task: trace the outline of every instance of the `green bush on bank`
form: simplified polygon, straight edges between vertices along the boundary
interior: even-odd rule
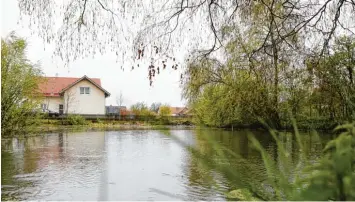
[[[85,118],[79,115],[68,115],[65,121],[66,125],[87,125],[88,123]]]
[[[102,124],[103,122],[101,119],[97,118],[96,121],[96,123],[98,123]],[[94,121],[93,120],[93,122],[94,122]]]
[[[31,63],[26,57],[26,50],[27,44],[25,40],[14,35],[12,32],[8,37],[1,39],[1,130],[2,136],[11,136],[15,134],[26,133],[33,130],[39,123],[41,115],[38,111],[38,107],[41,102],[42,97],[38,90],[40,82],[43,82],[41,69],[39,69],[37,65]]]
[[[313,118],[307,118],[297,119],[297,124],[298,128],[303,129],[325,130],[331,130],[336,127],[339,123],[326,117],[315,117]],[[282,127],[285,129],[293,129],[292,119],[289,119],[287,120],[282,121]]]
[[[69,116],[63,118],[61,117],[56,119],[52,118],[42,118],[40,121],[40,125],[80,125],[95,124],[96,126],[99,124],[103,126],[122,125],[193,125],[192,120],[190,117],[182,118],[150,117],[151,118],[142,119],[138,118],[133,120],[121,120],[99,119],[99,118],[92,120],[85,120],[85,118],[79,115],[67,115]]]

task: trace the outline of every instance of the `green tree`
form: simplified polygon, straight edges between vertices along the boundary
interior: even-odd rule
[[[6,38],[1,40],[1,131],[3,135],[9,135],[16,133],[27,131],[38,121],[39,113],[35,113],[39,106],[41,99],[41,95],[38,90],[38,84],[42,81],[41,76],[42,75],[40,70],[26,58],[25,50],[27,45],[25,40],[17,37],[13,34],[12,34]]]
[[[342,120],[344,119],[351,120],[355,119],[355,87],[353,75],[355,74],[355,37],[346,37],[344,36],[337,39],[329,51],[330,53],[320,59],[314,59],[308,62],[308,68],[315,84],[312,97],[311,97],[313,105],[316,106],[316,110],[320,115],[329,117],[329,119]]]
[[[130,108],[132,112],[136,115],[142,115],[143,112],[148,110],[148,106],[143,102],[138,102],[132,105],[131,106]]]
[[[195,64],[191,64],[188,68],[187,77],[185,81],[183,94],[189,102],[190,106],[194,111],[198,122],[211,126],[223,127],[243,124],[248,125],[255,124],[259,117],[272,122],[274,119],[273,113],[275,109],[273,103],[272,89],[270,87],[272,84],[264,82],[264,79],[260,79],[260,74],[259,70],[254,69],[254,72],[228,63],[227,65],[219,64],[214,61],[205,61]]]
[[[171,113],[172,113],[171,109],[169,105],[165,104],[165,105],[160,106],[159,111],[159,118],[163,125],[164,124],[169,124],[171,119]]]
[[[159,102],[155,102],[151,104],[150,109],[150,110],[155,112],[156,113],[160,112],[159,111],[159,108],[163,105]]]
[[[184,96],[189,102],[190,106],[196,113],[197,122],[211,126],[224,127],[234,125],[248,125],[257,123],[260,118],[277,128],[281,126],[279,121],[283,120],[282,126],[290,126],[290,115],[297,119],[301,127],[325,127],[334,123],[354,119],[355,88],[353,79],[354,69],[354,39],[350,37],[338,37],[330,51],[321,58],[315,57],[309,57],[307,63],[292,64],[298,62],[296,58],[285,55],[287,50],[279,49],[279,56],[284,61],[281,66],[282,71],[279,72],[280,81],[277,88],[278,107],[275,103],[275,89],[273,71],[269,71],[267,62],[256,59],[251,59],[247,57],[252,49],[254,39],[241,36],[230,42],[227,62],[222,63],[214,59],[207,59],[195,61],[188,65],[184,82]],[[261,58],[269,57],[259,53]]]
[[[143,119],[147,121],[148,120],[155,118],[155,115],[153,111],[149,110],[148,106],[143,102],[137,102],[131,106],[131,110],[139,119]]]
[[[160,105],[159,112],[159,116],[164,117],[171,116],[171,112],[172,113],[169,105],[162,105],[161,107]]]

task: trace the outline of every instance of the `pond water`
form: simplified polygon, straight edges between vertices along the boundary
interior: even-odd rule
[[[75,132],[67,133],[54,133],[23,139],[12,139],[2,140],[1,165],[2,200],[98,200],[102,201],[109,200],[226,200],[224,193],[232,188],[229,182],[217,173],[202,166],[196,158],[189,153],[187,149],[170,136],[165,135],[163,131],[147,130],[141,131],[134,130],[130,131]],[[202,137],[208,135],[243,157],[254,167],[256,171],[262,173],[264,169],[259,153],[250,147],[246,131],[192,130],[171,130],[170,134],[188,145],[192,145],[202,152],[213,157],[215,153]],[[324,144],[331,136],[322,135],[322,140],[310,134],[302,134],[303,140],[306,144],[307,155],[315,160],[320,153]],[[276,161],[278,155],[275,143],[267,133],[261,132],[253,133]],[[294,136],[289,134],[280,137],[288,152],[292,154],[290,158],[298,159],[298,151]],[[218,183],[218,190],[208,179],[211,175]],[[233,166],[238,169],[241,165],[236,162]]]

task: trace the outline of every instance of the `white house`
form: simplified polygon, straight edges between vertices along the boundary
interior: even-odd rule
[[[45,77],[45,82],[41,83],[39,87],[45,97],[41,105],[42,111],[49,111],[56,112],[60,114],[96,114],[105,115],[105,101],[106,97],[110,96],[110,93],[105,90],[101,85],[101,80],[97,78],[88,78],[86,75],[81,78],[57,77]]]

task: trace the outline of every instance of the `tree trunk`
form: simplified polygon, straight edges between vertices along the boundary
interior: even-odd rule
[[[347,68],[348,70],[350,83],[352,86],[353,82],[353,71],[351,66],[350,66]]]
[[[278,58],[278,53],[276,41],[274,37],[274,25],[273,16],[271,16],[272,19],[270,29],[271,29],[270,33],[272,46],[273,60],[274,76],[274,80],[273,84],[274,86],[273,105],[274,109],[272,115],[272,121],[274,122],[274,126],[278,128],[280,128],[280,120],[278,112],[279,108],[279,92],[278,88],[279,82],[279,77]]]

